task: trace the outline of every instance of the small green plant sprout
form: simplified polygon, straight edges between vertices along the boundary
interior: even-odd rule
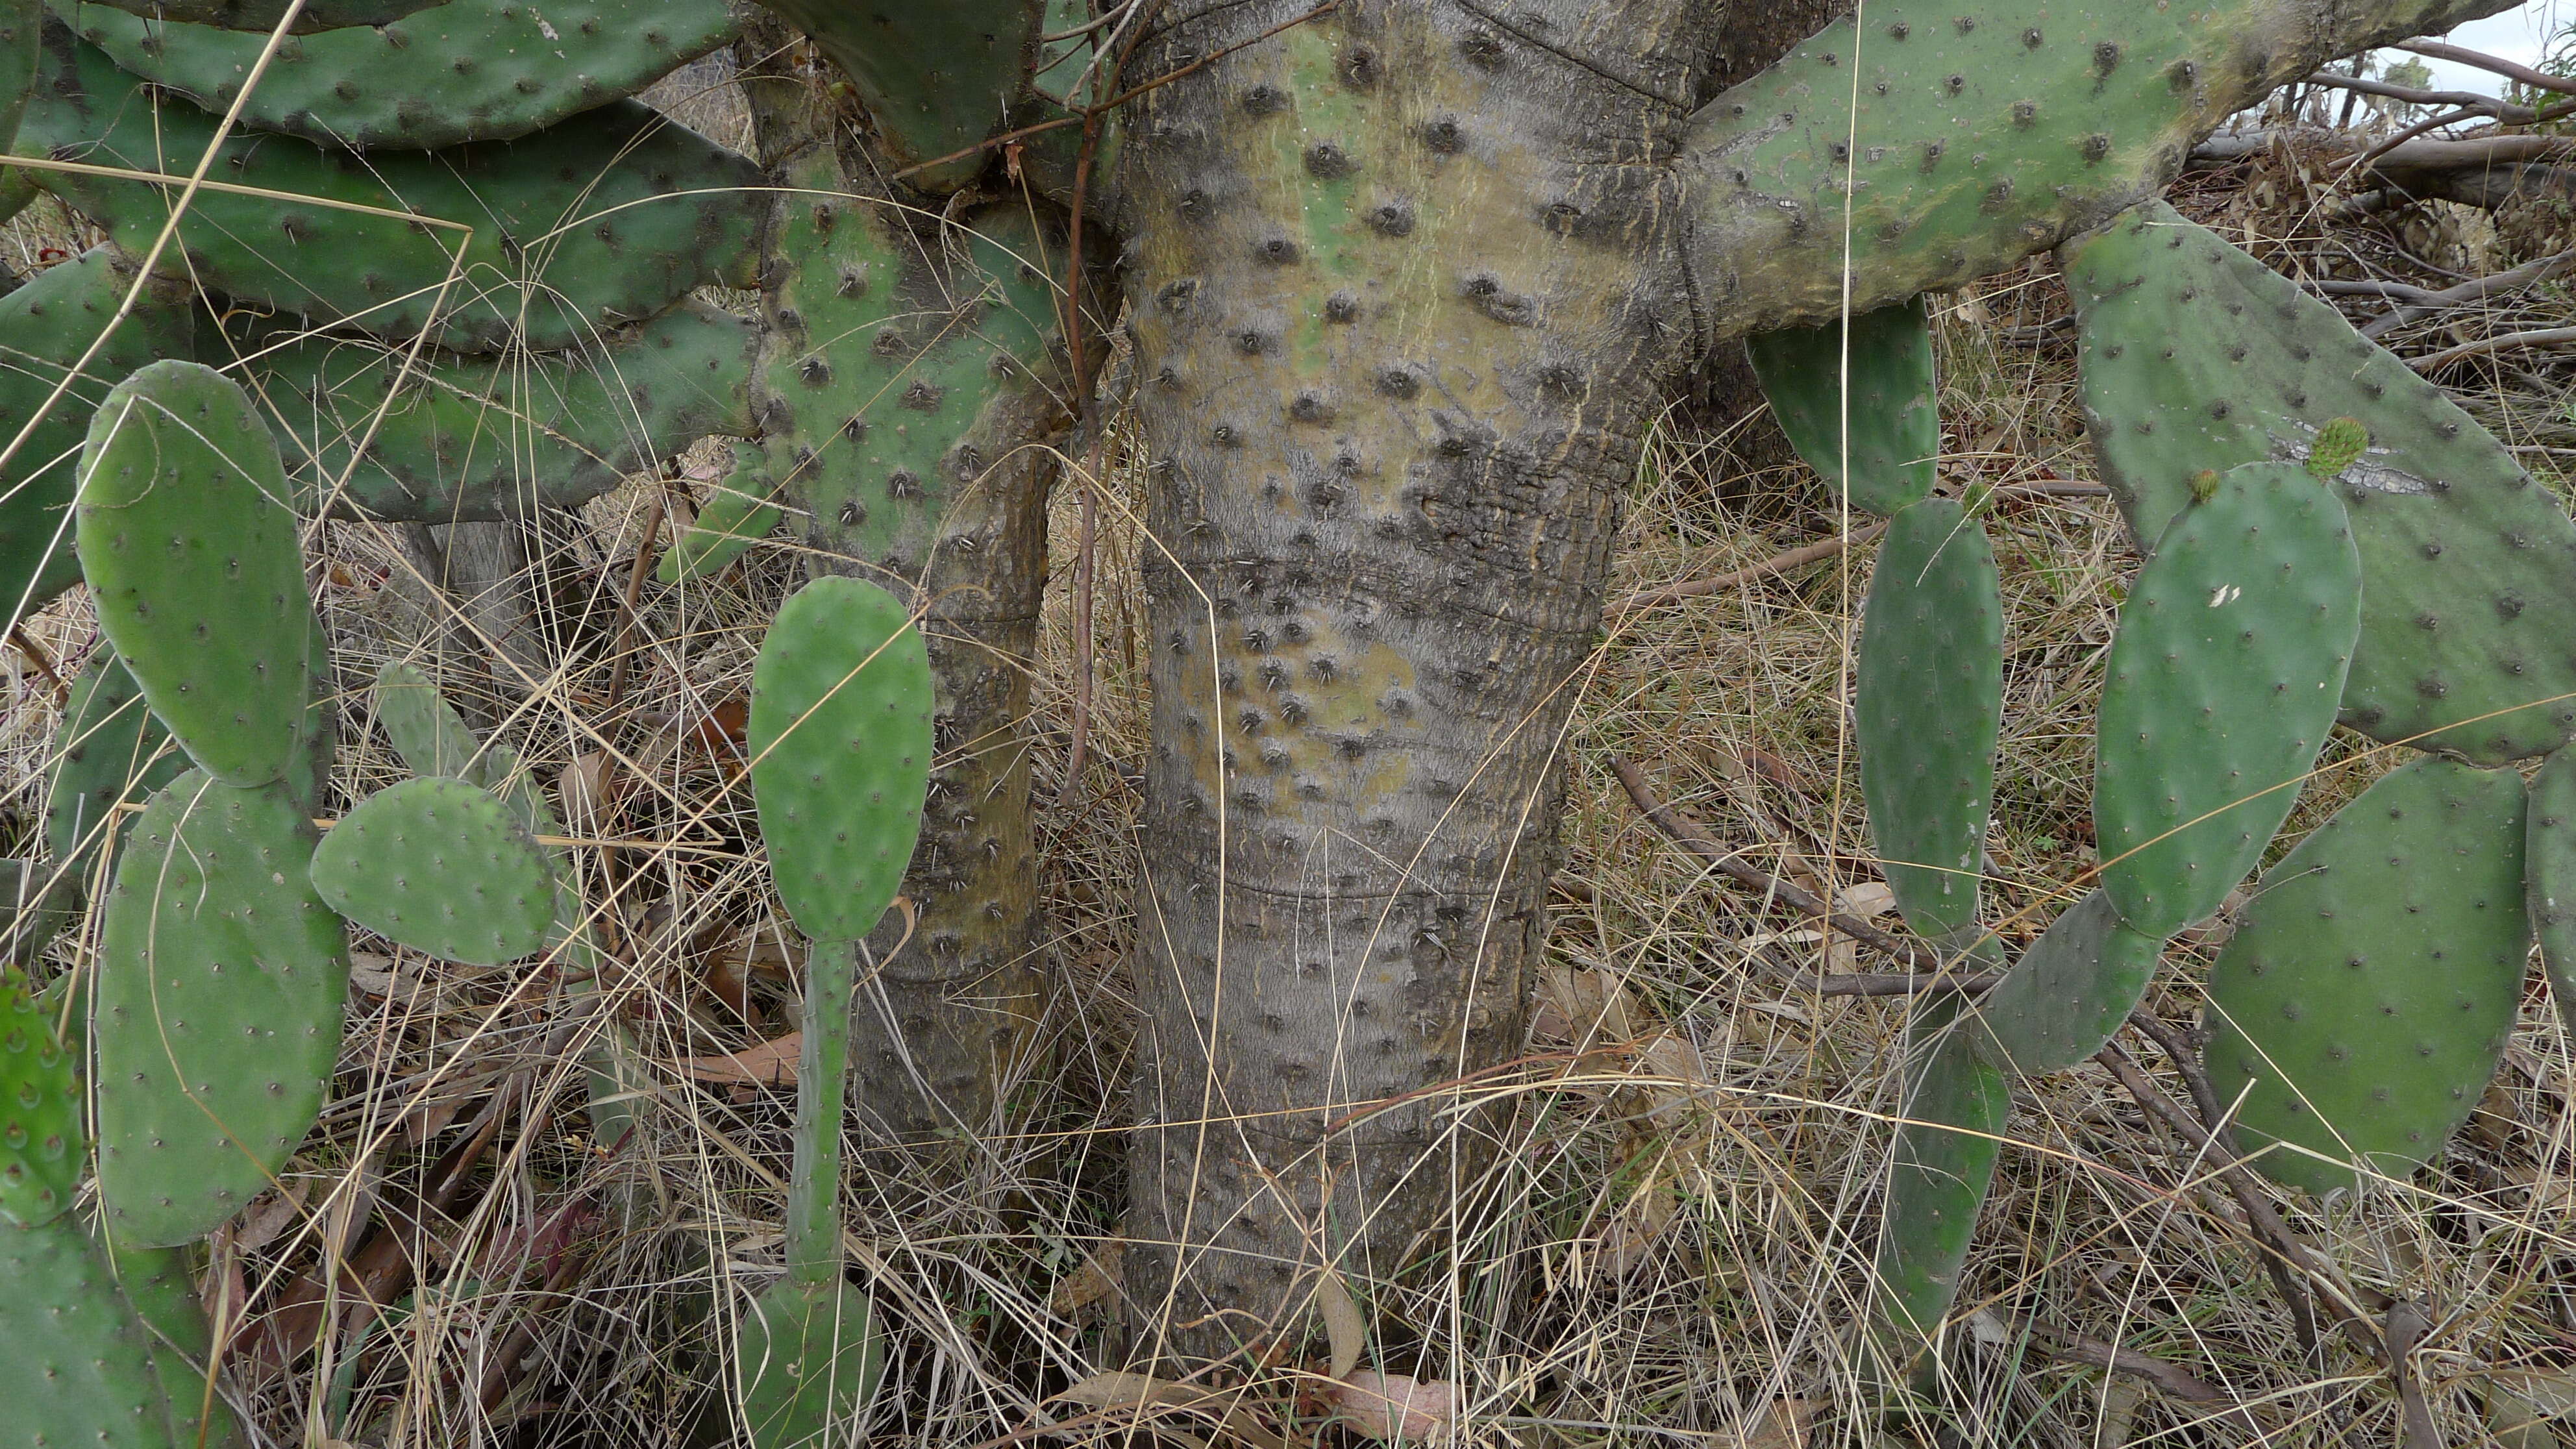
[[[2369,446],[2369,434],[2361,422],[2348,416],[2331,419],[2318,429],[2305,467],[2312,477],[2322,482],[2334,479],[2366,453]]]
[[[800,929],[811,938],[798,1077],[795,1160],[785,1216],[787,1276],[756,1299],[741,1319],[736,1356],[749,1438],[760,1449],[816,1444],[862,1409],[875,1391],[882,1353],[867,1294],[846,1280],[838,1200],[850,1012],[863,941],[895,897],[919,835],[932,755],[932,674],[924,641],[900,601],[876,586],[838,575],[810,582],[782,607],[756,662],[748,725],[753,787],[779,897]]]

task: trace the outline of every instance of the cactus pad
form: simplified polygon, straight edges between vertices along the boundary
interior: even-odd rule
[[[286,12],[286,0],[165,0],[116,0],[115,7],[139,16],[195,24],[206,24],[263,34],[273,31]],[[384,25],[444,2],[440,0],[308,0],[292,31],[301,35],[344,27]]]
[[[1918,932],[1936,940],[1975,927],[2001,713],[2002,613],[1997,565],[1984,529],[1953,500],[1927,499],[1899,510],[1882,544],[1868,594],[1859,653],[1857,712],[1863,786],[1876,852],[1908,920]]]
[[[747,434],[753,430],[746,398],[756,327],[732,314],[691,301],[613,339],[596,351],[477,359],[427,358],[405,372],[406,349],[384,350],[343,338],[252,335],[243,350],[260,352],[256,373],[286,456],[295,466],[299,510],[383,521],[454,522],[525,516],[543,506],[576,507],[709,434]]]
[[[1976,1222],[1993,1175],[2011,1105],[2008,1077],[1975,1055],[1970,1030],[1954,1028],[1955,1002],[1930,1002],[1909,1035],[1908,1089],[1895,1139],[1877,1267],[1879,1299],[1877,1313],[1888,1351],[1920,1378],[1932,1367],[1928,1350],[1954,1303]]]
[[[2477,422],[2396,358],[2358,336],[2334,308],[2158,203],[2060,250],[2079,320],[2083,399],[2105,474],[2137,538],[2153,540],[2187,503],[2194,474],[2255,461],[2309,459],[2336,418],[2355,417],[2367,424],[2367,450],[2334,478],[2363,562],[2362,629],[2343,694],[2344,721],[2378,739],[2456,751],[2483,764],[2548,752],[2576,729],[2576,625],[2576,525]]]
[[[2108,660],[2098,719],[2094,813],[2103,887],[2132,928],[2161,940],[2214,913],[2232,888],[2259,863],[2332,728],[2361,617],[2361,565],[2340,503],[2294,464],[2257,463],[2224,474],[2210,497],[2174,517],[2131,587]]]
[[[1058,405],[1031,382],[1056,372],[1047,347],[1057,336],[1057,290],[1031,263],[1051,253],[1016,206],[989,208],[965,217],[964,246],[915,232],[891,201],[812,193],[845,186],[828,157],[806,164],[788,179],[805,190],[787,195],[772,254],[781,282],[765,300],[774,330],[761,374],[765,422],[773,434],[792,435],[794,449],[772,465],[807,514],[806,535],[820,546],[916,579],[945,537],[942,524],[1001,454],[1031,432],[1030,410],[1051,411]]]
[[[56,736],[54,765],[47,805],[47,843],[56,869],[86,883],[91,863],[106,839],[107,822],[120,804],[138,805],[188,768],[184,755],[168,742],[168,735],[110,643],[101,640],[75,682]]]
[[[1758,333],[1746,340],[1752,362],[1777,421],[1802,459],[1856,507],[1888,515],[1927,497],[1935,483],[1940,430],[1931,335],[1922,297],[1850,317],[1847,351],[1844,326],[1838,322]],[[1849,403],[1842,393],[1848,359]]]
[[[2572,1032],[2576,1030],[2576,752],[2563,749],[2551,755],[2530,783],[2526,845],[2527,906],[2557,1010]]]
[[[447,0],[412,16],[384,25],[342,28],[284,42],[240,115],[243,124],[351,149],[432,148],[517,137],[627,95],[730,38],[734,23],[721,0],[555,0],[540,11],[516,0]],[[55,0],[66,21],[126,71],[221,115],[237,99],[240,83],[267,44],[266,34],[124,13],[104,6]]]
[[[69,1207],[83,1164],[80,1094],[73,1057],[60,1043],[28,978],[13,966],[0,966],[0,1232],[46,1223]]]
[[[933,687],[924,642],[900,602],[880,588],[848,577],[826,576],[804,586],[779,611],[756,661],[748,724],[753,789],[779,895],[802,932],[825,941],[854,941],[867,936],[896,894],[918,838],[932,752]]]
[[[1977,1005],[1986,1030],[1977,1047],[1987,1061],[2023,1076],[2061,1070],[2093,1056],[2119,1030],[2152,981],[2160,961],[2163,939],[2129,926],[2106,891],[2095,891],[2062,913]]]
[[[940,5],[888,0],[851,4],[828,0],[778,0],[768,7],[800,29],[849,78],[874,125],[881,154],[897,168],[920,167],[976,145],[1001,128],[1005,110],[1020,100],[1027,78],[1037,63],[1045,0],[958,0]],[[993,151],[976,151],[905,178],[909,184],[935,192],[954,191],[995,159]]]
[[[155,1367],[152,1335],[118,1287],[104,1249],[71,1217],[32,1228],[0,1227],[0,1345],[0,1416],[12,1444],[113,1446],[117,1449],[183,1449],[172,1424],[172,1407]]]
[[[212,175],[234,184],[471,224],[475,230],[433,329],[436,345],[458,350],[553,349],[588,343],[598,331],[646,320],[706,282],[750,283],[751,238],[765,201],[754,164],[674,124],[638,101],[617,101],[521,139],[418,153],[353,154],[282,136],[238,133],[219,152]],[[214,291],[321,323],[348,322],[382,339],[409,338],[430,327],[463,232],[400,220],[223,191],[195,195],[165,267]],[[51,30],[43,73],[18,144],[35,154],[69,146],[90,163],[183,174],[214,138],[216,119],[186,104],[162,103],[94,48]],[[40,182],[101,223],[118,243],[140,254],[168,220],[168,198],[155,186],[47,171]]]
[[[122,1249],[107,1244],[109,1262],[120,1290],[145,1330],[148,1350],[168,1403],[173,1439],[180,1449],[228,1449],[240,1443],[237,1426],[223,1397],[207,1395],[212,1349],[212,1332],[182,1249]],[[200,1433],[199,1407],[211,1408]]]
[[[882,1346],[867,1294],[836,1278],[819,1286],[784,1278],[758,1297],[741,1316],[735,1344],[747,1438],[753,1449],[815,1449],[845,1440],[850,1423],[874,1396],[882,1375]]]
[[[190,307],[172,302],[167,286],[146,287],[134,310],[57,404],[47,411],[0,475],[0,610],[19,618],[81,578],[70,522],[80,442],[95,408],[116,380],[157,359],[191,355],[196,325]],[[115,313],[134,275],[111,247],[101,247],[43,271],[0,302],[0,448],[44,408],[54,388]]]
[[[323,840],[312,861],[312,888],[345,917],[381,936],[433,956],[472,965],[497,966],[541,947],[553,915],[554,883],[549,863],[534,840],[501,801],[460,779],[422,778],[403,782],[369,797],[345,816]]]
[[[2346,1161],[2400,1176],[2431,1157],[2480,1100],[2513,1024],[2525,974],[2529,935],[2523,896],[2525,800],[2519,775],[2430,758],[2415,761],[2373,784],[2269,871],[2211,975],[2206,1066],[2220,1101],[2243,1100],[2237,1130],[2249,1152],[2275,1142],[2309,1149],[2327,1160],[2284,1149],[2260,1154],[2257,1165],[2268,1175],[2321,1193],[2356,1180]]]
[[[210,368],[175,360],[150,364],[111,392],[93,423],[83,456],[76,526],[83,567],[98,599],[100,623],[158,715],[201,767],[226,783],[248,787],[280,780],[305,752],[313,617],[297,534],[274,441],[239,387]]]
[[[693,523],[658,561],[657,577],[667,585],[717,574],[772,531],[782,512],[772,499],[778,491],[776,476],[757,445],[736,443],[734,467],[726,479],[716,485],[698,511]]]
[[[281,785],[248,791],[221,786],[192,771],[156,796],[141,816],[105,908],[94,1017],[100,1187],[107,1230],[121,1246],[170,1246],[204,1235],[266,1186],[319,1113],[336,1057],[348,973],[342,922],[312,891],[307,877],[315,835]]]

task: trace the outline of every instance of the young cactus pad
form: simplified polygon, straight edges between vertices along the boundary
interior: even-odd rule
[[[1824,477],[1829,488],[1847,488],[1852,505],[1890,515],[1926,497],[1934,485],[1940,434],[1931,334],[1922,297],[1850,317],[1848,335],[1840,322],[1759,333],[1746,340],[1752,362],[1777,421],[1802,460]]]
[[[2430,1158],[2479,1101],[2513,1025],[2525,975],[2529,936],[2523,896],[2525,798],[2518,774],[2426,757],[2389,774],[2347,805],[2268,872],[2211,975],[2206,1068],[2221,1102],[2242,1101],[2236,1127],[2247,1150],[2288,1143],[2256,1158],[2266,1175],[2321,1193],[2356,1182],[2350,1162],[2399,1176]]]
[[[856,941],[867,935],[897,893],[919,832],[932,749],[932,682],[924,643],[901,602],[877,586],[839,575],[807,583],[778,611],[755,665],[747,732],[760,825],[780,897],[803,933],[823,941]]]
[[[2367,579],[2360,632],[2344,693],[2344,721],[2380,740],[2456,751],[2481,764],[2549,752],[2576,729],[2576,653],[2563,644],[2576,627],[2576,524],[2483,427],[2398,359],[2358,336],[2335,308],[2158,202],[2060,250],[2077,309],[2082,396],[2105,476],[2139,540],[2154,540],[2189,501],[2192,476],[2256,461],[2312,459],[2340,417],[2366,424],[2367,450],[2335,476]]]
[[[822,1444],[843,1442],[850,1420],[874,1395],[882,1375],[882,1344],[867,1294],[836,1278],[818,1286],[784,1278],[754,1301],[744,1313],[736,1341],[743,1384],[742,1405],[748,1440],[755,1449],[819,1449]]]
[[[1908,921],[1928,938],[1942,939],[1975,927],[2001,713],[2002,617],[1999,577],[1990,542],[1980,525],[1955,500],[1927,499],[1898,511],[1881,548],[1866,602],[1857,673],[1857,712],[1863,789],[1876,850]]]
[[[76,521],[80,558],[97,599],[101,626],[160,718],[200,767],[227,785],[251,787],[279,781],[305,753],[313,616],[298,537],[276,445],[242,389],[211,368],[170,359],[144,367],[111,392],[93,421],[82,459]]]
[[[462,779],[415,778],[380,791],[349,811],[323,840],[311,863],[313,889],[331,908],[378,935],[441,959],[492,967],[531,953],[543,944],[554,915],[555,882],[550,864],[531,835],[500,800]]]
[[[80,1095],[72,1055],[63,1048],[28,978],[15,967],[0,966],[0,1232],[49,1222],[69,1206],[83,1163]]]
[[[2193,504],[2169,523],[2123,605],[2099,704],[2094,809],[2103,887],[2132,928],[2162,940],[2215,912],[2229,891],[2260,861],[2334,723],[2360,619],[2361,566],[2341,504],[2296,465],[2259,462],[2226,473],[2207,501]]]
[[[773,499],[778,491],[777,476],[758,444],[738,442],[733,446],[734,466],[726,478],[714,486],[691,525],[664,554],[657,565],[657,576],[665,585],[714,576],[770,533],[782,515]]]
[[[2155,976],[2164,938],[2139,931],[2124,920],[2108,893],[2097,890],[2063,912],[1977,1005],[1985,1029],[1977,1048],[1989,1062],[2023,1075],[2061,1070],[2093,1056],[2119,1030]]]
[[[312,891],[306,874],[316,844],[313,829],[281,786],[235,790],[191,771],[156,796],[142,813],[105,906],[95,1003],[99,1177],[106,1229],[121,1246],[172,1246],[204,1236],[262,1189],[318,1116],[336,1060],[348,971],[343,923]]]

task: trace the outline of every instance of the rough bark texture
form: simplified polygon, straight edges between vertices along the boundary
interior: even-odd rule
[[[1324,1264],[1357,1282],[1439,1253],[1452,1182],[1475,1178],[1494,1143],[1446,1084],[1518,1053],[1561,797],[1559,735],[1598,613],[1617,511],[1664,386],[1696,342],[1675,243],[1681,193],[1671,161],[1715,32],[1718,5],[1538,3],[1510,11],[1357,0],[1254,46],[1243,43],[1313,7],[1299,1],[1173,6],[1139,69],[1148,76],[1244,46],[1146,95],[1131,118],[1125,173],[1128,291],[1150,472],[1154,716],[1136,974],[1144,1013],[1127,1272],[1152,1355],[1207,1358],[1285,1333]]]
[[[1030,805],[1029,700],[1045,549],[1045,496],[1072,412],[1051,288],[1064,259],[1062,235],[1032,232],[1021,200],[939,221],[939,205],[903,204],[812,78],[773,58],[744,69],[765,156],[791,186],[773,226],[763,304],[773,333],[760,381],[759,419],[819,571],[851,573],[892,589],[920,609],[937,685],[937,756],[921,842],[904,885],[916,918],[892,914],[868,945],[875,963],[854,994],[850,1055],[855,1115],[864,1129],[897,1140],[974,1134],[990,1127],[1000,1089],[1027,1065],[1043,1000],[1044,950]],[[977,236],[1009,236],[1008,277],[995,282],[992,253],[973,253]],[[746,55],[774,55],[778,48],[756,33]]]

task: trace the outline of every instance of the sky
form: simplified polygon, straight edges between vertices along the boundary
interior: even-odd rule
[[[2445,37],[2450,43],[2528,64],[2536,62],[2545,50],[2550,34],[2576,20],[2576,0],[2534,0],[2520,8],[2466,24]],[[2427,60],[2440,88],[2498,95],[2505,81],[2489,72],[2444,61]],[[2383,58],[2390,60],[2402,58],[2393,52]]]

